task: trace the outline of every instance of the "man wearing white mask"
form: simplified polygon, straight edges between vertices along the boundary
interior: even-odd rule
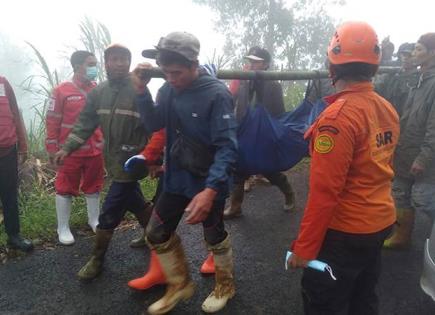
[[[70,245],[74,243],[74,237],[71,232],[69,224],[72,202],[72,197],[79,195],[80,190],[85,194],[88,214],[88,223],[94,232],[98,223],[99,207],[99,194],[103,185],[104,168],[102,155],[103,139],[101,131],[97,129],[91,137],[76,151],[66,158],[63,163],[57,170],[55,185],[56,195],[57,231],[60,243],[64,245]],[[87,95],[96,85],[94,81],[97,75],[97,58],[89,51],[75,51],[71,56],[70,60],[74,73],[72,80],[61,83],[53,91],[52,97],[48,105],[46,120],[46,148],[50,158],[52,163],[54,155],[63,145],[79,115],[86,103]]]

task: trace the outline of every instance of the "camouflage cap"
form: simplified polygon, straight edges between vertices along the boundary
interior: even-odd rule
[[[193,35],[189,33],[185,32],[172,32],[165,37],[161,37],[157,46],[155,46],[155,49],[148,49],[142,51],[142,56],[146,58],[156,59],[159,51],[164,50],[173,52],[181,55],[187,59],[191,61],[197,61],[200,49],[200,43],[198,39]]]
[[[411,54],[413,51],[415,47],[415,44],[413,43],[409,43],[407,42],[400,45],[396,55],[399,56],[401,54]]]

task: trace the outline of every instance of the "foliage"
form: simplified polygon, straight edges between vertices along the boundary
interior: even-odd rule
[[[305,82],[297,81],[290,81],[285,88],[284,93],[284,102],[286,110],[287,111],[293,110],[303,99],[305,95],[306,86]]]
[[[41,165],[41,159],[46,160],[45,144],[45,118],[47,106],[53,90],[63,80],[56,69],[52,69],[40,50],[30,42],[26,42],[34,57],[33,64],[36,64],[36,71],[32,70],[32,74],[20,80],[20,87],[29,95],[33,96],[36,104],[32,105],[33,117],[30,121],[28,129],[30,161],[26,162],[27,169],[23,170],[26,166],[20,170],[20,175],[25,173],[25,182],[20,193],[21,228],[23,235],[43,241],[52,239],[56,233],[56,220],[54,190],[40,181],[37,168],[31,165]],[[85,18],[79,25],[82,35],[81,40],[86,49],[95,53],[102,66],[104,48],[110,43],[111,39],[108,29],[102,23],[94,23],[90,18]],[[87,219],[85,200],[80,197],[74,199],[73,205],[74,209],[71,219],[71,225],[76,228],[81,228],[86,225]],[[0,35],[0,41],[7,44],[7,48],[3,49],[0,58],[7,60],[4,64],[10,64],[11,55],[21,56],[16,48],[12,46]],[[142,184],[145,194],[149,196],[153,194],[155,189],[155,182],[146,179]],[[0,246],[5,245],[6,239],[4,227],[0,224]],[[50,183],[53,181],[53,174],[45,174]],[[104,70],[99,70],[100,80],[104,80]],[[14,53],[3,54],[7,50]],[[30,59],[23,55],[22,60]],[[27,65],[21,61],[21,65]]]
[[[231,61],[233,58],[233,56],[228,56],[224,54],[222,55],[218,55],[216,51],[216,49],[214,49],[213,54],[212,56],[207,58],[207,64],[214,64],[218,70],[220,69],[224,69],[230,66]]]
[[[195,3],[209,6],[213,11],[217,12],[219,17],[216,26],[217,30],[223,33],[227,39],[224,50],[226,55],[230,56],[234,55],[239,58],[233,60],[233,66],[240,66],[241,58],[246,51],[252,46],[258,45],[263,46],[287,69],[305,69],[319,66],[323,61],[327,45],[334,28],[334,20],[327,14],[326,9],[328,5],[343,5],[343,0],[295,0],[290,6],[284,0],[194,0]]]
[[[52,241],[56,236],[56,223],[55,196],[54,192],[49,192],[45,186],[39,184],[35,181],[33,184],[33,188],[25,192],[20,193],[20,198],[19,202],[20,210],[20,219],[22,234],[27,237],[40,240],[41,242]],[[87,213],[85,200],[82,196],[73,199],[73,209],[70,223],[73,230],[82,229],[86,228],[87,224]],[[157,181],[147,178],[140,182],[143,193],[147,199],[151,199],[154,194]],[[4,229],[4,225],[0,225],[0,247],[5,245],[7,237]],[[102,195],[102,200],[106,193],[106,189]]]
[[[107,27],[102,23],[93,21],[90,17],[85,17],[82,22],[80,22],[79,26],[81,33],[80,39],[83,44],[87,50],[93,53],[97,58],[98,62],[97,66],[98,70],[98,81],[101,82],[105,80],[104,57],[104,50],[110,45],[111,41],[111,35]]]
[[[29,93],[37,97],[38,101],[32,108],[35,114],[34,115],[30,122],[28,130],[29,144],[29,153],[33,156],[41,157],[45,155],[45,148],[44,144],[45,138],[45,126],[44,121],[46,110],[52,91],[60,82],[59,76],[57,70],[51,70],[46,60],[40,51],[33,45],[29,42],[25,43],[30,46],[36,58],[36,63],[40,69],[38,74],[33,74],[27,77],[21,84],[22,88]]]
[[[33,117],[30,121],[28,130],[29,144],[29,151],[31,155],[40,158],[46,156],[44,143],[45,139],[45,124],[44,124],[47,106],[53,90],[60,82],[64,81],[64,78],[60,78],[59,73],[56,69],[52,70],[43,54],[30,42],[26,42],[33,52],[36,59],[35,61],[39,69],[38,74],[33,74],[27,77],[21,84],[22,89],[36,97],[37,101],[32,107],[34,113]],[[86,16],[79,26],[81,33],[81,41],[87,50],[93,52],[99,61],[97,66],[99,67],[98,76],[98,80],[101,81],[105,79],[105,72],[102,65],[104,50],[109,44],[111,40],[111,36],[107,27],[103,23],[95,22]]]

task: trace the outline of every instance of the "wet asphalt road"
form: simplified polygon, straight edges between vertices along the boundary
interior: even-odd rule
[[[38,250],[21,260],[13,260],[0,267],[0,314],[141,314],[145,308],[164,293],[164,287],[154,288],[146,292],[133,292],[126,285],[127,281],[142,274],[149,255],[147,250],[133,250],[128,247],[129,240],[141,231],[118,231],[115,235],[107,256],[105,269],[98,279],[88,284],[80,283],[76,278],[76,273],[85,262],[91,250],[92,238],[79,238],[73,247],[59,247],[52,251]],[[286,213],[281,210],[283,198],[275,187],[258,186],[246,196],[243,218],[227,222],[227,226],[232,235],[234,247],[237,294],[221,314],[303,314],[300,293],[300,271],[286,272],[284,268],[284,254],[287,246],[296,234],[307,192],[307,171],[295,171],[290,174],[290,179],[295,188],[298,200],[296,213]],[[435,315],[435,303],[422,292],[418,284],[422,265],[424,239],[429,232],[429,226],[425,217],[418,216],[412,250],[405,252],[385,252],[379,289],[381,304],[381,314],[396,314]],[[213,278],[200,276],[198,269],[206,254],[200,226],[188,226],[181,224],[179,229],[190,263],[193,278],[197,285],[196,293],[190,301],[179,305],[169,314],[201,314],[200,305],[213,287]]]

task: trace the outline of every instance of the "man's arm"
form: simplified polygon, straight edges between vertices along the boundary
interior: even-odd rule
[[[338,197],[344,188],[349,167],[351,163],[354,149],[354,139],[353,132],[350,125],[338,122],[337,120],[325,119],[321,119],[313,133],[311,143],[312,147],[312,155],[310,173],[309,194],[307,203],[297,239],[293,245],[293,251],[295,255],[306,260],[311,260],[316,258],[324,239],[327,230],[335,209],[338,203]],[[338,132],[322,131],[321,133],[318,129],[327,124],[329,130],[339,131]]]
[[[420,152],[416,158],[414,162],[415,163],[422,167],[422,171],[428,168],[434,162],[435,156],[435,100],[434,100],[427,118],[426,132],[425,134],[423,143],[420,148]]]
[[[28,150],[27,143],[27,134],[20,110],[19,110],[16,98],[13,90],[9,82],[5,78],[5,92],[8,99],[13,118],[18,140],[18,154],[26,155]]]
[[[162,129],[158,131],[153,133],[148,143],[145,147],[143,151],[141,153],[149,164],[156,164],[157,161],[162,157],[165,144],[166,136],[165,129]]]
[[[206,180],[206,187],[210,188],[217,191],[222,183],[226,182],[231,175],[237,160],[237,150],[238,148],[236,134],[237,126],[234,115],[233,102],[230,93],[226,94],[218,94],[211,114],[211,132],[212,144],[216,149],[214,161],[209,170],[209,174]]]
[[[137,95],[135,100],[144,126],[149,133],[153,133],[162,129],[165,127],[165,113],[164,102],[162,102],[161,94],[159,90],[156,100],[155,104],[150,93],[147,87],[144,87]]]
[[[63,118],[63,100],[61,97],[59,89],[55,88],[53,92],[52,96],[49,100],[46,117],[46,139],[45,143],[47,152],[51,156],[56,153],[59,149],[59,138],[61,129],[61,125]]]
[[[133,72],[131,74],[131,78],[133,86],[137,94],[135,101],[141,116],[141,119],[145,127],[149,133],[155,132],[165,127],[165,102],[161,100],[161,94],[162,88],[160,89],[156,100],[156,105],[154,102],[147,86],[151,78],[142,76],[144,70],[152,68],[152,65],[148,63],[142,63],[137,65]]]

